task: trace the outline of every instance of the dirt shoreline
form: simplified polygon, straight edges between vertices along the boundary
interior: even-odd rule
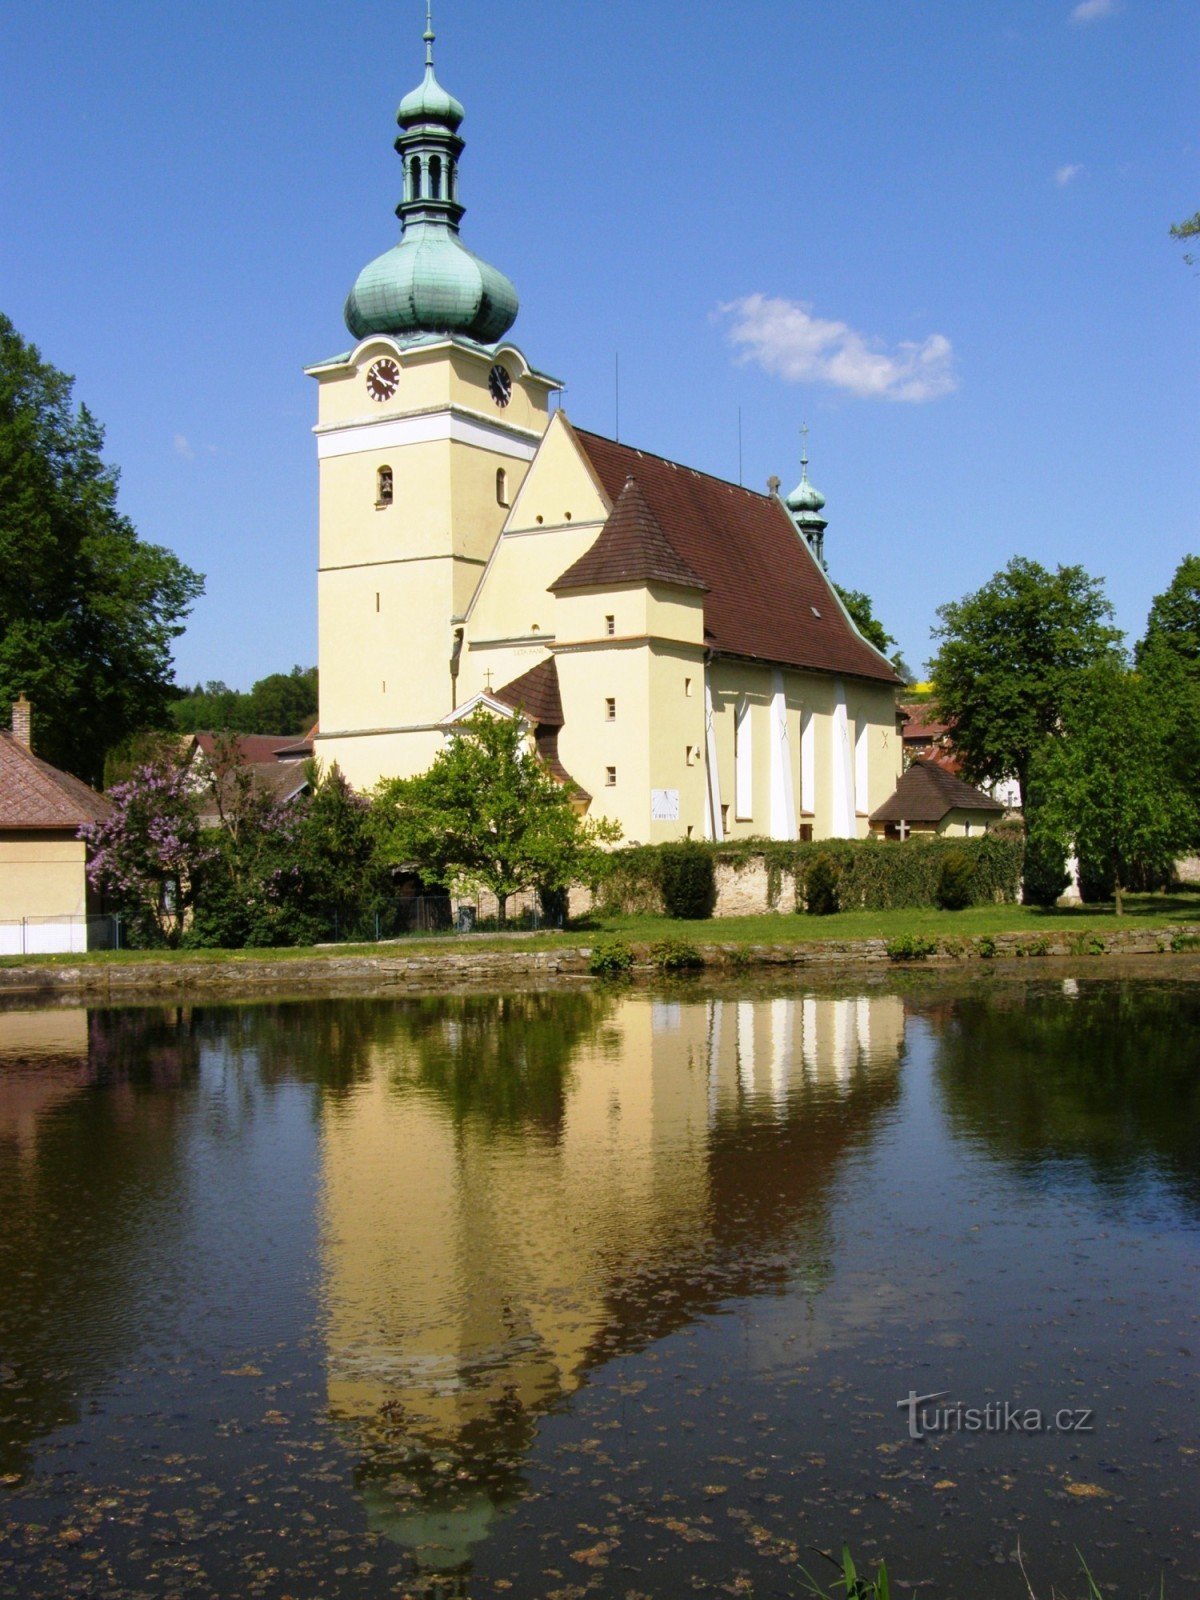
[[[227,961],[106,962],[0,968],[0,1002],[77,998],[90,1002],[202,996],[207,999],[267,998],[279,995],[458,990],[521,980],[539,985],[559,980],[598,982],[587,968],[598,940],[588,938],[577,945],[536,950],[434,950],[406,955],[389,948],[388,953],[279,958],[239,954]],[[1194,926],[1164,926],[1032,937],[1021,932],[971,938],[944,937],[925,955],[907,958],[898,952],[905,942],[877,939],[800,941],[774,944],[688,943],[701,959],[701,970],[721,975],[787,968],[830,971],[886,967],[937,969],[974,965],[989,966],[1067,958],[1086,967],[1103,958],[1163,955],[1185,948],[1197,936]],[[663,976],[650,943],[630,941],[636,976]]]

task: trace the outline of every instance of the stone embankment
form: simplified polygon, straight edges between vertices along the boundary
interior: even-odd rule
[[[227,959],[108,961],[0,967],[0,998],[77,998],[93,1004],[155,997],[221,1000],[353,991],[456,989],[588,979],[595,943],[612,945],[609,940],[535,949],[472,948],[465,939],[457,948],[438,947],[407,953],[388,946],[376,954],[326,954],[280,959],[268,953],[230,955]],[[829,969],[904,964],[941,967],[970,962],[1153,955],[1194,948],[1198,937],[1194,927],[1166,925],[1106,931],[1066,931],[1031,936],[1027,931],[975,938],[827,939],[768,944],[698,943],[668,939],[655,944],[630,942],[635,972],[649,974],[671,967],[670,954],[686,947],[704,969],[717,973],[788,967]]]

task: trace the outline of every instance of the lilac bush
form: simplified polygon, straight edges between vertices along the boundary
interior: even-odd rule
[[[160,757],[136,768],[129,779],[107,793],[115,809],[107,819],[82,826],[79,835],[91,847],[87,870],[91,884],[129,919],[130,930],[137,943],[178,945],[195,895],[197,878],[212,855],[211,847],[202,836],[199,796],[185,769],[166,757]]]

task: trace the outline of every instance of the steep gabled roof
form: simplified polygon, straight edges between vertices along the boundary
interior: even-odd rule
[[[944,766],[930,760],[914,760],[904,773],[891,797],[870,816],[870,823],[906,822],[911,823],[938,823],[953,809],[962,809],[1003,813],[1004,806],[949,772]]]
[[[628,478],[633,476],[650,514],[676,557],[705,585],[704,612],[706,642],[718,651],[780,664],[863,677],[895,685],[901,681],[882,657],[862,639],[844,615],[826,577],[780,501],[577,428],[574,434],[615,511]]]
[[[592,546],[549,587],[554,592],[571,588],[614,586],[627,583],[659,582],[705,591],[707,586],[669,542],[648,504],[635,476],[629,475],[606,522]]]
[[[562,727],[564,719],[555,658],[551,657],[539,662],[536,666],[504,686],[491,691],[494,698],[516,710],[523,711],[534,724]]]
[[[8,732],[0,731],[0,829],[60,829],[74,831],[84,824],[105,819],[112,813],[111,803],[80,780],[37,758],[25,744]]]
[[[570,790],[574,798],[583,803],[590,801],[591,796],[569,773],[560,759],[558,749],[558,735],[564,720],[556,661],[551,656],[503,687],[491,691],[492,697],[526,716],[534,725],[534,739],[538,754],[551,775]]]

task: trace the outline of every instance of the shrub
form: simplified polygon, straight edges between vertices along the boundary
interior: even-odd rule
[[[715,870],[712,853],[698,841],[684,840],[660,846],[661,878],[663,905],[667,915],[676,919],[704,919],[712,916],[716,898]]]
[[[910,961],[923,960],[937,952],[938,945],[936,940],[926,939],[916,935],[903,935],[887,943],[886,949],[889,959],[893,961]]]
[[[597,945],[592,951],[589,959],[588,970],[590,974],[603,978],[616,978],[628,975],[633,965],[633,953],[627,944],[620,940],[612,940]]]
[[[964,909],[972,903],[974,896],[974,863],[964,851],[956,850],[946,855],[942,861],[936,894],[937,904],[941,909],[954,911]]]
[[[693,945],[678,939],[668,939],[657,942],[650,947],[649,956],[653,965],[660,970],[670,972],[700,969],[704,964],[702,955]]]
[[[983,959],[991,959],[995,957],[997,948],[994,938],[985,935],[977,943],[978,954]]]
[[[840,910],[839,882],[841,874],[832,856],[826,853],[818,853],[810,863],[804,881],[805,906],[809,914],[818,915],[834,914]]]

